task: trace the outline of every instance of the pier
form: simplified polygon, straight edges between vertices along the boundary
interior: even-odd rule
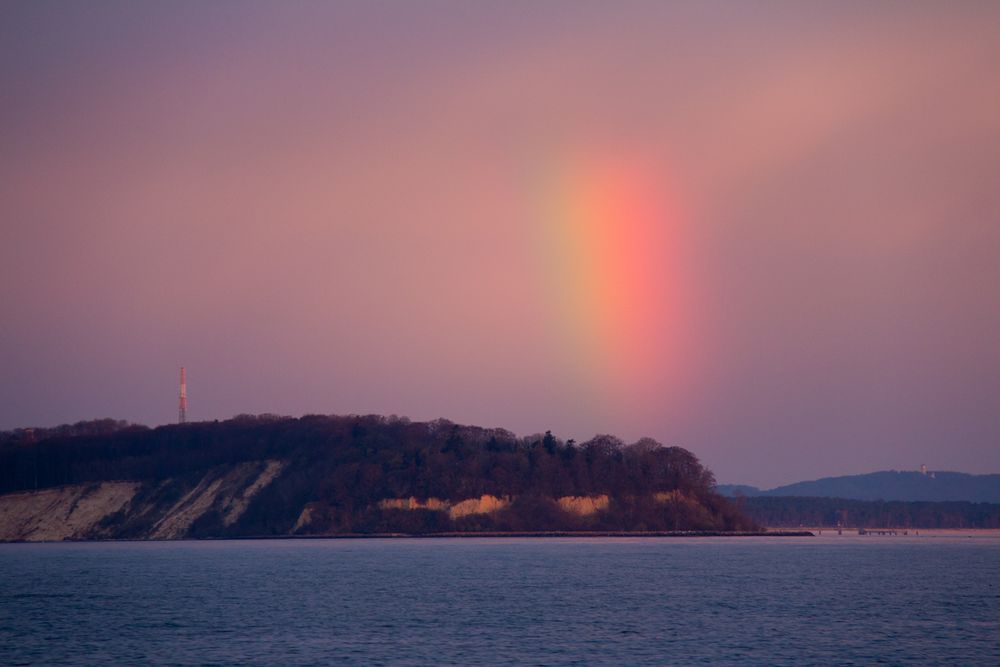
[[[909,534],[909,529],[881,528],[862,528],[858,527],[858,535],[869,535],[890,536],[903,535],[905,536]]]

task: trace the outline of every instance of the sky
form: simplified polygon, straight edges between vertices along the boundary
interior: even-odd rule
[[[178,368],[188,368],[189,420],[223,419],[241,413],[394,414],[585,439],[602,432],[687,447],[725,482],[769,486],[825,476],[917,467],[1000,473],[1000,32],[1000,6],[994,3],[430,2],[93,2],[3,2],[0,17],[0,430],[110,417],[155,425],[176,421]]]

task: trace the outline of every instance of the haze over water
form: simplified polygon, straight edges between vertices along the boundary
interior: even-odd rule
[[[768,665],[839,664],[954,665],[995,664],[1000,657],[1000,541],[996,538],[774,538],[343,540],[0,545],[0,663],[82,665],[111,663],[174,664],[623,665]]]

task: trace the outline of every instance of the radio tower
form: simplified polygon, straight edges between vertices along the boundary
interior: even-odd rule
[[[179,410],[178,419],[180,424],[186,423],[187,396],[186,393],[186,377],[185,368],[181,366],[180,373],[179,402]]]

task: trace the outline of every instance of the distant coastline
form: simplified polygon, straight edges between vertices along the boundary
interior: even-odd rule
[[[294,535],[255,535],[249,536],[184,538],[178,539],[106,538],[55,540],[0,540],[0,544],[50,544],[111,543],[119,542],[140,543],[197,542],[247,541],[264,540],[356,540],[379,539],[429,539],[480,538],[484,539],[563,538],[575,539],[584,538],[606,539],[627,538],[713,538],[750,537],[813,537],[817,534],[810,530],[763,530],[759,531],[542,531],[523,531],[511,532],[495,531],[473,532],[410,533],[349,533]]]
[[[893,470],[879,471],[865,474],[830,477],[795,483],[768,489],[739,484],[719,484],[716,488],[719,493],[733,497],[796,497],[835,498],[866,501],[943,502],[1000,503],[1000,474],[972,474],[952,471],[930,470],[923,467],[919,470],[901,471]]]
[[[673,538],[694,537],[811,537],[815,534],[808,530],[780,530],[772,531],[761,531],[580,531],[517,531],[451,532],[410,534],[404,533],[349,533],[341,534],[246,537],[234,539],[361,539],[376,538],[380,539],[439,538],[650,538],[669,537]]]

